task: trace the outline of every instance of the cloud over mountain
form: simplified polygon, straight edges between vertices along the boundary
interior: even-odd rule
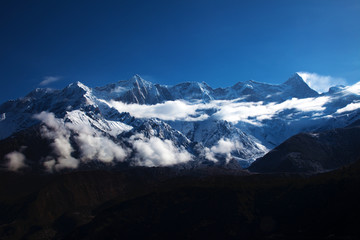
[[[173,101],[169,101],[152,105],[134,104],[128,104],[118,101],[113,101],[113,100],[107,103],[115,108],[120,112],[128,112],[135,117],[140,118],[158,118],[164,120],[172,120],[195,121],[205,120],[208,116],[205,114],[198,114],[197,111],[201,105],[195,104],[191,104],[190,102],[179,100]]]
[[[53,156],[48,156],[45,161],[44,165],[49,171],[53,171],[53,169],[60,170],[66,168],[77,168],[79,164],[79,160],[73,157],[72,154],[74,150],[70,142],[70,136],[71,132],[66,126],[61,119],[57,119],[53,113],[42,112],[39,114],[34,115],[34,118],[42,121],[45,125],[41,127],[41,132],[42,136],[52,141],[51,146],[53,149]]]
[[[207,103],[203,103],[196,101],[192,102],[186,101],[166,101],[166,102],[153,105],[135,104],[128,104],[117,101],[105,102],[116,109],[120,112],[128,112],[133,116],[139,118],[157,118],[162,120],[179,121],[201,121],[211,117],[207,114],[207,110],[214,110],[213,118],[214,117],[220,120],[224,120],[235,123],[242,121],[257,125],[261,125],[261,122],[266,119],[270,119],[280,112],[290,109],[295,109],[302,112],[309,112],[313,111],[320,112],[324,110],[324,105],[329,101],[329,97],[318,97],[316,98],[305,98],[301,99],[293,98],[280,103],[273,102],[265,103],[263,101],[255,102],[246,102],[234,100],[213,100]]]
[[[128,139],[123,139],[132,145],[132,149],[120,145],[107,136],[95,129],[85,125],[78,125],[71,122],[66,122],[62,119],[56,118],[54,114],[49,112],[42,112],[33,116],[44,123],[41,129],[42,136],[52,141],[51,146],[53,150],[52,154],[46,157],[43,166],[50,171],[58,171],[67,168],[74,169],[78,167],[80,163],[85,163],[96,160],[109,164],[123,161],[127,158],[134,152],[133,165],[153,167],[151,166],[169,166],[181,163],[185,163],[191,160],[193,156],[182,146],[178,147],[170,140],[164,140],[154,136],[146,137],[142,134],[137,134],[132,136]],[[17,153],[13,153],[8,156],[13,160],[14,169],[20,168],[24,159]],[[73,156],[75,152],[71,138],[73,138],[80,153],[80,157],[76,158]]]
[[[218,143],[210,148],[205,148],[203,153],[206,159],[211,160],[209,161],[217,162],[217,155],[222,156],[220,157],[225,157],[226,161],[228,162],[231,158],[232,157],[231,152],[237,149],[239,149],[243,148],[243,145],[238,141],[232,141],[229,139],[226,139],[222,138],[217,142]]]
[[[239,160],[245,167],[283,141],[297,133],[314,129],[330,129],[334,127],[343,127],[360,117],[357,113],[360,99],[359,83],[349,87],[334,87],[330,92],[320,95],[310,88],[297,73],[282,84],[274,85],[252,81],[240,82],[230,87],[213,89],[205,83],[188,82],[173,86],[155,84],[146,81],[137,75],[126,81],[121,81],[101,87],[91,88],[79,82],[73,83],[62,90],[36,89],[23,98],[0,105],[0,135],[3,140],[15,133],[37,125],[41,122],[42,143],[48,143],[46,150],[40,153],[39,163],[33,164],[32,158],[26,155],[28,151],[20,152],[18,146],[4,153],[3,156],[11,152],[18,151],[26,157],[26,162],[22,160],[21,155],[13,155],[14,163],[25,163],[32,167],[41,165],[50,171],[59,171],[63,169],[76,169],[94,161],[97,165],[109,167],[124,161],[131,165],[152,166],[169,166],[186,163],[198,159],[200,163],[210,161],[220,164],[232,158]],[[14,169],[21,169],[15,165]]]
[[[174,143],[170,140],[162,140],[157,137],[153,137],[147,138],[141,134],[131,136],[130,141],[133,145],[135,153],[135,165],[145,166],[149,167],[158,166],[169,166],[181,163],[185,163],[191,160],[193,156],[185,149],[182,147],[176,147]]]
[[[346,85],[346,80],[342,78],[339,78],[330,76],[326,76],[320,75],[316,73],[302,72],[298,72],[298,73],[304,80],[309,86],[320,93],[326,92],[328,91],[330,87],[338,85]]]

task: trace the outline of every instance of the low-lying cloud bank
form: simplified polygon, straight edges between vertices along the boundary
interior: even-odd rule
[[[194,102],[183,101],[183,100],[170,101],[153,105],[129,104],[112,100],[109,102],[103,100],[108,106],[113,107],[120,112],[128,112],[133,116],[137,118],[157,118],[163,120],[172,121],[176,120],[185,121],[201,121],[210,117],[206,112],[207,110],[214,109],[215,113],[211,116],[221,120],[225,120],[235,124],[239,122],[247,122],[256,125],[261,125],[264,120],[273,118],[278,114],[283,111],[291,109],[304,113],[309,112],[321,112],[325,110],[324,105],[329,102],[330,98],[326,96],[321,96],[323,97],[301,99],[293,98],[280,103],[249,102],[238,102],[238,99],[232,100],[214,100],[208,103]]]
[[[52,152],[43,159],[43,166],[48,172],[60,171],[64,169],[75,169],[79,167],[81,163],[87,163],[91,161],[99,161],[109,165],[117,162],[130,161],[130,165],[139,166],[154,167],[161,166],[170,166],[178,164],[183,164],[188,162],[194,160],[194,156],[187,151],[184,146],[178,146],[170,140],[166,139],[165,140],[155,136],[146,137],[142,134],[135,134],[125,140],[130,147],[114,142],[112,138],[97,130],[91,127],[72,123],[56,117],[53,113],[47,112],[42,112],[33,116],[44,124],[41,129],[41,136],[51,141]],[[217,144],[209,148],[203,148],[201,156],[210,161],[217,162],[218,157],[225,158],[228,162],[231,158],[231,152],[243,147],[238,141],[232,141],[228,139],[220,139]],[[23,153],[15,151],[4,156],[8,161],[8,169],[12,171],[17,171],[22,169],[28,167],[25,162],[26,157]]]
[[[164,139],[154,136],[147,137],[143,134],[135,133],[128,138],[123,138],[121,143],[115,141],[114,136],[106,134],[89,125],[73,122],[69,119],[56,118],[54,114],[50,112],[42,112],[33,116],[35,119],[39,120],[44,124],[41,128],[41,136],[49,140],[52,151],[49,155],[43,158],[43,166],[48,172],[60,171],[64,169],[76,169],[82,164],[88,163],[92,161],[98,161],[107,164],[114,164],[117,162],[129,161],[130,165],[139,166],[153,167],[164,166],[169,166],[186,163],[194,160],[195,156],[190,153],[184,146],[180,146],[168,139]],[[228,162],[232,157],[232,152],[241,150],[243,147],[239,141],[235,140],[221,138],[214,146],[197,149],[200,153],[198,157],[218,163],[218,159],[224,159]],[[17,171],[27,167],[24,154],[16,151],[5,155],[8,160],[8,169],[12,171]]]
[[[160,103],[153,105],[129,104],[113,100],[106,103],[121,112],[129,112],[133,116],[139,118],[158,118],[164,120],[168,120],[172,121],[176,120],[189,121],[199,121],[204,120],[209,117],[206,113],[200,114],[197,111],[202,108],[201,104],[192,104],[186,101],[180,100],[172,101],[168,101],[164,103]]]
[[[51,146],[53,150],[52,155],[46,157],[43,164],[48,171],[58,171],[66,168],[75,169],[83,162],[84,163],[95,160],[108,164],[124,161],[133,154],[132,163],[133,165],[153,167],[154,166],[169,166],[181,163],[186,163],[194,158],[184,147],[176,147],[174,143],[170,140],[163,140],[154,136],[147,138],[140,134],[136,134],[126,140],[132,147],[131,149],[120,145],[114,142],[111,138],[91,127],[72,123],[56,118],[53,113],[43,112],[34,116],[34,118],[39,120],[45,124],[41,129],[42,137],[46,138],[52,141]],[[78,148],[80,154],[78,158],[73,157],[75,150],[72,145],[72,139]]]
[[[355,102],[351,103],[342,108],[337,110],[336,113],[340,113],[338,114],[342,113],[357,110],[355,109],[360,109],[360,102]]]
[[[240,103],[232,102],[223,104],[221,108],[213,115],[218,119],[225,120],[236,124],[241,121],[256,125],[261,125],[263,120],[270,119],[274,117],[278,114],[285,110],[294,109],[300,112],[321,112],[325,110],[324,105],[329,101],[329,97],[320,97],[316,98],[309,98],[299,99],[295,98],[285,101],[281,103],[274,103],[274,102],[266,104],[262,102],[238,102]]]

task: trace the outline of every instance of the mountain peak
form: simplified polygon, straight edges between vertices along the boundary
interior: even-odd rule
[[[79,81],[75,81],[77,82],[74,82],[68,85],[65,89],[68,89],[72,91],[89,92],[90,90],[91,89],[84,84]]]
[[[301,76],[297,73],[295,73],[285,82],[284,83],[285,85],[289,85],[294,86],[304,85],[304,84],[308,86]]]
[[[202,81],[201,84],[207,89],[213,90],[212,89],[212,87],[208,85],[205,81]]]
[[[139,74],[135,74],[131,79],[138,80],[143,80]]]
[[[142,87],[149,88],[153,86],[153,83],[147,81],[140,77],[140,75],[136,74],[134,76],[127,80],[121,80],[116,83],[117,86],[128,88],[130,89],[134,87],[137,88]]]
[[[140,76],[140,75],[136,74],[131,78],[128,80],[132,83],[136,83],[134,84],[142,86],[147,85],[147,86],[152,85],[152,83],[145,80]]]
[[[315,97],[319,95],[319,93],[314,90],[308,86],[308,85],[301,76],[297,73],[295,73],[285,82],[281,85],[288,87],[286,88],[289,88],[298,95],[302,97]]]
[[[71,83],[67,86],[68,88],[75,87],[81,87],[86,86],[84,84],[79,81],[77,81],[72,83]]]

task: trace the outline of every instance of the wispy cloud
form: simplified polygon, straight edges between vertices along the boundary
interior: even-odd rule
[[[326,92],[328,91],[330,87],[337,85],[345,85],[347,84],[345,79],[330,76],[326,76],[320,75],[316,73],[302,72],[298,72],[298,73],[309,86],[313,89],[320,93]]]
[[[5,159],[9,160],[7,165],[9,170],[12,171],[17,171],[22,168],[27,167],[27,166],[25,163],[25,159],[26,159],[24,155],[20,152],[15,151],[10,153],[9,152],[6,156],[5,154]]]
[[[43,80],[44,81],[42,81],[38,84],[41,86],[45,86],[57,81],[58,81],[62,78],[58,76],[45,76]]]

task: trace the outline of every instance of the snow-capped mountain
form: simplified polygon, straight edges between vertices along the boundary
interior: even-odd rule
[[[279,85],[275,85],[257,82],[251,80],[244,82],[237,82],[234,86],[223,89],[216,89],[215,91],[216,99],[227,99],[227,100],[239,98],[240,95],[243,99],[243,101],[248,101],[255,102],[259,101],[270,102],[281,102],[293,98],[298,98],[317,97],[319,94],[308,86],[298,74],[295,74],[285,82]]]
[[[327,93],[320,94],[310,88],[298,74],[294,75],[282,84],[274,85],[252,81],[240,82],[230,87],[213,89],[204,82],[186,82],[171,86],[154,84],[143,79],[137,75],[126,81],[121,81],[101,87],[91,88],[79,82],[73,83],[61,90],[45,89],[36,89],[23,98],[6,102],[0,105],[0,138],[3,142],[10,137],[19,132],[38,125],[42,137],[49,140],[52,151],[38,160],[26,155],[26,146],[14,146],[13,152],[0,151],[10,163],[15,157],[9,153],[19,153],[24,167],[28,161],[41,161],[45,168],[52,170],[64,168],[75,168],[92,160],[96,160],[105,164],[120,162],[130,162],[135,165],[154,166],[186,165],[198,161],[215,163],[222,159],[229,161],[234,158],[245,167],[288,138],[300,132],[327,130],[345,126],[360,118],[360,83],[349,87],[341,86],[331,87]]]
[[[126,103],[150,104],[154,104],[168,100],[174,100],[166,86],[162,86],[158,84],[154,84],[143,79],[138,75],[134,75],[131,79],[123,81],[118,82],[113,84],[109,84],[103,87],[97,87],[92,91],[95,96],[99,98],[107,100],[112,99]]]

